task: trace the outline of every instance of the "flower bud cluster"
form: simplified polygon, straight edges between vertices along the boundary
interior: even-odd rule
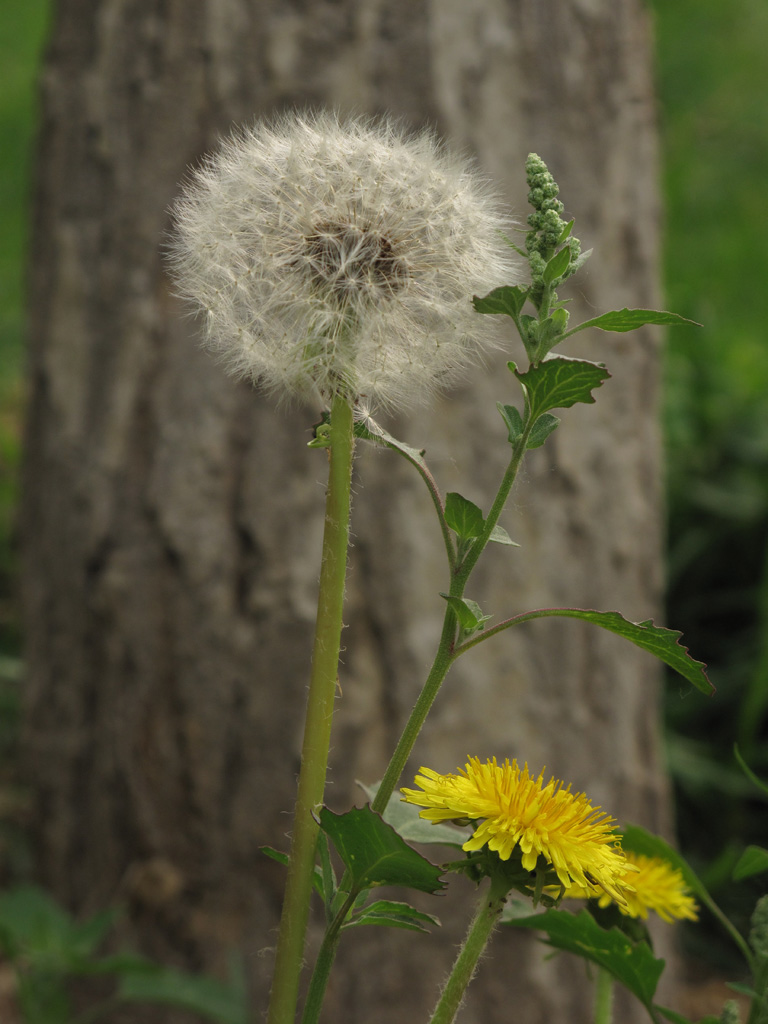
[[[291,113],[237,132],[193,174],[174,208],[175,230],[169,253],[178,290],[203,313],[206,345],[223,358],[230,370],[278,394],[327,401],[340,392],[353,401],[393,408],[406,407],[453,380],[492,338],[487,318],[475,315],[470,297],[517,278],[513,254],[501,235],[508,225],[487,182],[467,161],[448,152],[430,131],[412,135],[390,120],[345,119],[327,112],[312,114]]]
[[[570,251],[569,267],[558,277],[558,282],[572,275],[582,265],[580,241],[574,237],[564,237],[568,226],[562,218],[564,208],[562,202],[558,199],[559,187],[543,160],[535,153],[528,156],[526,163],[526,177],[529,188],[528,201],[534,209],[527,219],[530,230],[526,236],[526,245],[531,271],[534,302],[538,291],[543,288],[545,268],[560,244],[564,241]]]

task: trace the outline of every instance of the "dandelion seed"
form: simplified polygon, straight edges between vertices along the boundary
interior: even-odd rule
[[[327,401],[339,392],[355,402],[403,409],[453,380],[492,338],[487,318],[475,315],[470,298],[516,278],[512,253],[501,237],[508,225],[488,184],[468,162],[449,153],[430,132],[410,135],[390,120],[342,119],[332,113],[292,114],[238,131],[192,175],[173,211],[176,225],[169,252],[178,290],[204,313],[205,343],[235,374],[250,379],[272,393]]]

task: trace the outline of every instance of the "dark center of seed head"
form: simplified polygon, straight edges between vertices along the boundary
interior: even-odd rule
[[[342,301],[348,301],[354,293],[379,290],[393,292],[404,285],[407,274],[403,261],[396,256],[391,241],[385,236],[370,229],[348,224],[328,222],[318,225],[311,235],[305,237],[304,262],[314,283]]]

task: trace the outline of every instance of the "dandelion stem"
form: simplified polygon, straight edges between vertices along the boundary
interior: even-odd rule
[[[333,401],[330,420],[329,471],[317,616],[302,753],[289,862],[267,1024],[292,1024],[295,1018],[314,868],[318,826],[314,816],[323,799],[337,679],[349,529],[351,475],[353,451],[353,412],[348,400],[338,396]]]
[[[613,998],[614,988],[612,976],[604,968],[598,968],[596,982],[594,1024],[611,1024],[613,1012]]]
[[[469,929],[465,940],[429,1024],[451,1024],[463,1000],[466,989],[474,974],[479,959],[501,914],[509,888],[509,883],[502,873],[491,874],[491,881],[489,891],[483,893],[478,909]]]

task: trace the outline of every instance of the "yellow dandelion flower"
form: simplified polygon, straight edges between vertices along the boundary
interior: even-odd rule
[[[658,857],[651,857],[625,850],[627,865],[631,870],[631,881],[632,891],[625,891],[626,902],[620,906],[621,912],[630,917],[647,919],[649,911],[655,911],[665,922],[672,923],[678,919],[698,920],[698,907],[686,884],[681,872],[668,861]],[[586,898],[590,896],[598,898],[600,907],[606,907],[611,901],[605,892],[585,891],[575,892],[568,888],[564,896]]]
[[[591,805],[584,794],[574,794],[558,780],[552,779],[545,785],[543,772],[535,779],[526,766],[521,770],[515,761],[498,764],[495,758],[483,764],[476,758],[470,758],[464,769],[455,774],[443,775],[424,767],[414,781],[420,790],[403,789],[404,801],[425,807],[420,816],[435,823],[448,820],[467,819],[478,823],[473,834],[462,847],[466,851],[476,851],[486,846],[503,860],[508,860],[516,846],[521,850],[523,869],[534,871],[539,855],[549,862],[563,886],[597,887],[611,899],[624,904],[630,884],[627,880],[628,868],[610,817]]]

